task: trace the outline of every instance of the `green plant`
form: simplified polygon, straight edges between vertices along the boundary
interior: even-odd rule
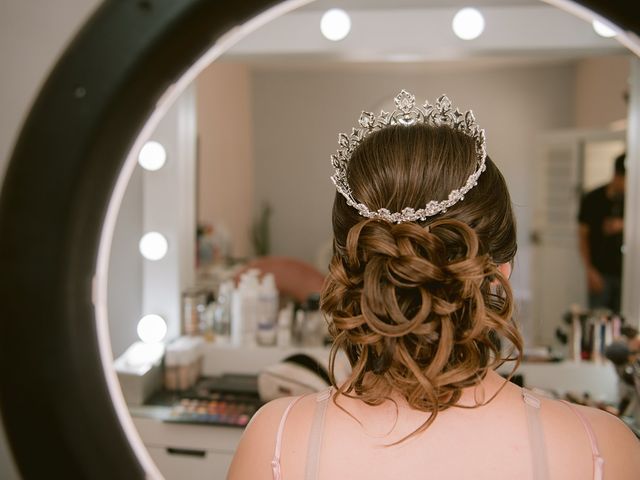
[[[252,225],[252,241],[254,250],[257,256],[264,256],[269,254],[271,249],[270,240],[269,222],[272,211],[271,207],[268,203],[264,203],[259,215]]]

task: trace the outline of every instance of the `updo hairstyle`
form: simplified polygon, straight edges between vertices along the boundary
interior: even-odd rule
[[[337,192],[333,207],[334,253],[321,298],[321,309],[330,320],[329,329],[334,341],[330,363],[331,378],[337,393],[354,396],[371,405],[379,405],[393,393],[401,395],[412,408],[431,413],[428,420],[411,435],[426,429],[435,419],[437,413],[455,405],[465,387],[477,385],[490,369],[496,368],[506,360],[519,360],[523,340],[512,320],[513,297],[509,282],[498,270],[498,265],[513,261],[516,251],[516,228],[509,194],[503,177],[493,162],[487,157],[486,169],[464,199],[445,212],[421,222],[394,224],[381,220],[364,218]],[[393,212],[407,207],[422,208],[431,200],[445,200],[451,190],[460,188],[476,167],[477,159],[473,139],[448,127],[436,127],[420,124],[408,127],[402,126],[389,127],[371,134],[357,147],[348,164],[347,177],[355,199],[374,211],[384,207]],[[344,384],[337,385],[332,372],[338,350],[346,352],[353,371]],[[504,339],[514,347],[508,358],[502,358],[498,338]]]

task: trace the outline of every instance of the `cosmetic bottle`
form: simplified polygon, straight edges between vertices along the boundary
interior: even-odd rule
[[[277,325],[279,301],[279,297],[275,282],[275,278],[272,274],[268,273],[264,275],[260,285],[258,298],[257,311],[256,342],[260,345],[272,346],[276,344]]]
[[[286,347],[291,345],[292,341],[292,334],[293,312],[294,312],[293,303],[288,303],[284,308],[279,311],[277,325],[277,329],[276,342],[278,347]]]
[[[325,336],[328,334],[326,330],[326,324],[320,310],[319,294],[310,294],[305,303],[304,314],[304,322],[302,332],[302,341],[305,346],[320,346],[323,344]]]
[[[213,324],[213,330],[217,340],[223,342],[228,341],[231,329],[232,308],[233,282],[229,280],[222,283],[219,288],[217,298],[214,305]]]
[[[252,269],[242,275],[237,289],[234,290],[232,301],[232,323],[231,334],[232,344],[237,346],[253,344],[257,325],[259,286],[258,276],[260,271]]]
[[[182,308],[183,312],[182,317],[182,330],[184,334],[193,336],[203,334],[205,323],[204,313],[205,313],[207,297],[204,291],[197,289],[189,289],[182,293]]]

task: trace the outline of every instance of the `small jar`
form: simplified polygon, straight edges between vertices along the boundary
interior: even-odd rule
[[[291,345],[292,341],[292,327],[293,307],[292,303],[279,312],[277,325],[276,340],[277,347],[287,347]]]
[[[203,340],[199,337],[180,337],[167,346],[165,356],[165,389],[172,391],[183,391],[193,387],[201,374],[202,364],[202,348]]]
[[[183,327],[183,334],[193,336],[204,333],[205,327],[205,311],[207,303],[207,297],[206,292],[199,290],[188,290],[183,293],[183,303],[182,301],[183,313],[182,319]]]

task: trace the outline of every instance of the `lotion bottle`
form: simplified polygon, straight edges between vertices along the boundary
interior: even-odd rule
[[[276,342],[276,335],[279,301],[279,297],[273,274],[267,272],[262,279],[259,289],[257,315],[256,338],[257,343],[263,345],[274,345]]]

